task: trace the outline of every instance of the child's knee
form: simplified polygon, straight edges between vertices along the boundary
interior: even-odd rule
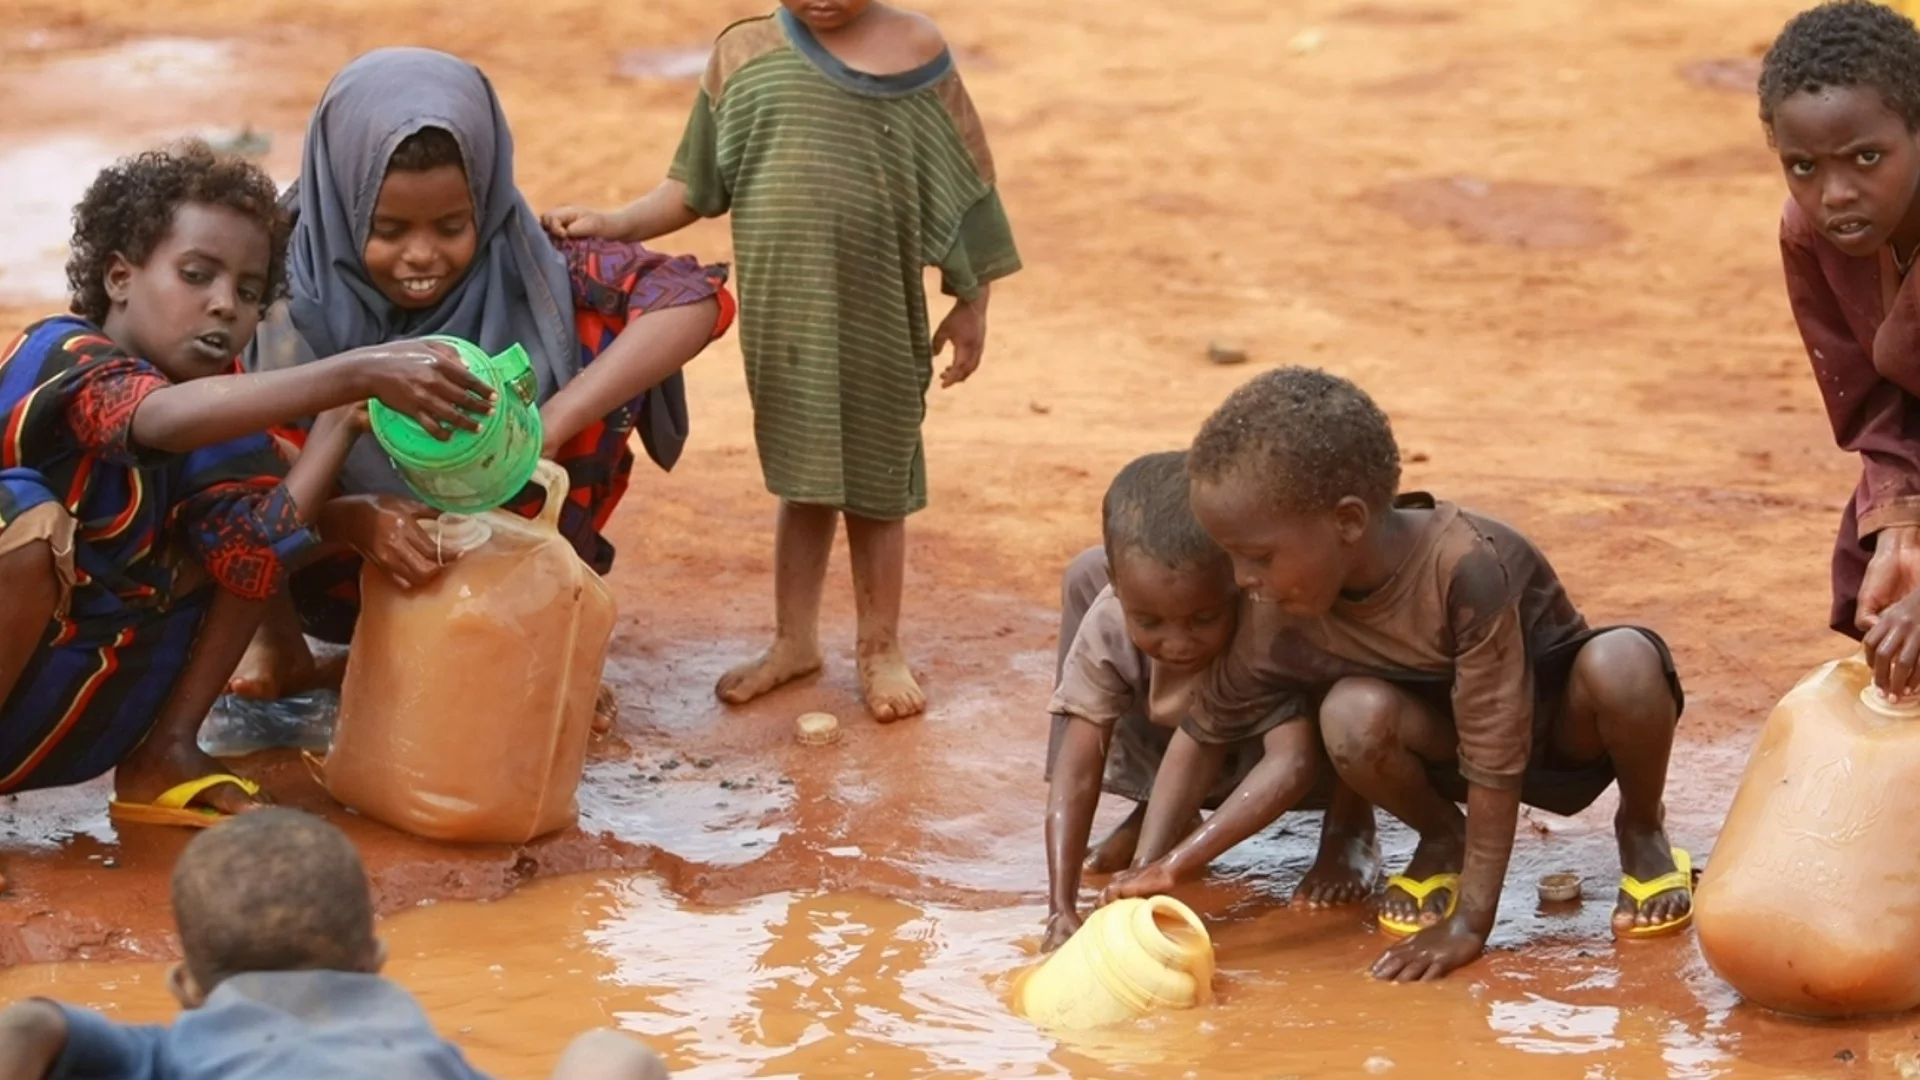
[[[1392,752],[1400,744],[1399,721],[1402,694],[1387,683],[1373,678],[1348,678],[1333,684],[1322,701],[1319,712],[1321,732],[1327,754],[1341,773],[1365,767]]]
[[[1573,668],[1574,690],[1584,699],[1582,703],[1598,717],[1603,731],[1629,727],[1639,736],[1663,732],[1670,735],[1676,724],[1678,711],[1661,651],[1644,634],[1633,630],[1614,630],[1595,637],[1582,648]]]
[[[50,540],[32,539],[0,551],[0,595],[7,598],[10,617],[30,614],[42,624],[62,612],[72,578],[71,571],[62,568],[71,566],[70,558],[63,563]]]
[[[651,1050],[630,1037],[611,1030],[601,1029],[587,1032],[575,1039],[564,1053],[553,1074],[553,1080],[667,1080],[670,1074],[663,1060]]]

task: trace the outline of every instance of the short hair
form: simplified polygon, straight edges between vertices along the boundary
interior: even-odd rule
[[[1262,373],[1232,393],[1202,426],[1188,457],[1191,478],[1210,483],[1238,475],[1263,485],[1277,511],[1306,514],[1330,510],[1347,496],[1358,497],[1376,512],[1390,506],[1400,480],[1400,453],[1386,415],[1364,391],[1348,380],[1317,369],[1289,365]]]
[[[449,165],[465,168],[464,156],[457,140],[449,130],[435,126],[425,126],[402,139],[388,159],[386,172],[423,172]]]
[[[1117,474],[1103,499],[1103,540],[1110,567],[1115,573],[1122,556],[1137,552],[1170,569],[1180,571],[1231,571],[1228,555],[1202,527],[1192,511],[1186,467],[1186,451],[1168,451],[1137,457]]]
[[[1793,94],[1831,88],[1860,87],[1875,90],[1890,110],[1903,118],[1909,130],[1920,130],[1920,33],[1908,17],[1885,5],[1867,0],[1836,0],[1801,12],[1787,23],[1764,56],[1758,83],[1759,111],[1762,122],[1771,130],[1778,106]]]
[[[222,206],[254,221],[270,239],[267,278],[261,301],[262,312],[286,292],[286,256],[291,230],[290,216],[279,204],[277,187],[269,175],[243,158],[215,153],[203,140],[187,139],[168,149],[152,150],[118,162],[99,172],[72,213],[73,231],[66,269],[72,311],[99,326],[112,309],[105,282],[107,268],[116,253],[142,267],[172,229],[177,209],[186,204]]]
[[[358,854],[342,832],[319,817],[290,809],[264,808],[239,815],[204,832],[188,844],[172,874],[172,897],[187,968],[204,993],[227,978],[245,973],[317,970],[362,971],[376,950],[369,882]]]

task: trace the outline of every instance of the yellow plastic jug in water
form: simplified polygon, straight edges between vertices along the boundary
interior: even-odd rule
[[[1187,906],[1170,897],[1123,899],[1094,910],[1079,930],[1038,968],[1024,975],[1015,992],[1015,1009],[1041,1027],[1058,1030],[1089,1030],[1133,1019],[1160,1008],[1187,1008],[1210,1001],[1214,966],[1214,949],[1202,922]]]
[[[371,565],[362,574],[362,610],[351,647],[332,746],[321,770],[329,794],[351,809],[405,831],[434,840],[519,843],[573,825],[598,686],[615,620],[613,594],[554,528],[568,489],[565,471],[542,461],[534,477],[548,492],[541,517],[532,521],[501,511],[424,523],[437,535],[446,569],[430,585],[407,591]]]
[[[1767,719],[1695,897],[1695,921],[1702,955],[1716,972],[1751,1002],[1779,1011],[1817,1017],[1845,1017],[1902,1012],[1920,1005],[1920,706],[1891,702],[1876,689],[1863,655],[1854,655],[1816,669],[1786,694]]]

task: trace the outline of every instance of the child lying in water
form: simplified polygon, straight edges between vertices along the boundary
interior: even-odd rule
[[[352,501],[323,505],[363,418],[357,404],[373,396],[428,425],[477,425],[462,409],[485,414],[488,391],[445,349],[410,342],[359,351],[310,370],[262,375],[232,374],[266,307],[283,289],[288,226],[270,177],[241,160],[219,157],[198,143],[126,160],[100,173],[77,208],[69,272],[73,314],[35,322],[0,356],[0,681],[0,793],[81,783],[116,768],[114,814],[122,820],[205,825],[208,814],[246,809],[257,789],[198,750],[194,737],[288,568],[329,540],[357,542]],[[264,432],[270,425],[324,412],[306,456],[290,471]]]
[[[1308,645],[1339,663],[1368,670],[1333,681],[1318,712],[1325,744],[1343,782],[1420,833],[1420,843],[1404,876],[1391,878],[1380,916],[1382,929],[1408,936],[1375,963],[1376,977],[1405,980],[1436,978],[1479,957],[1494,924],[1522,803],[1567,816],[1583,810],[1617,779],[1621,794],[1615,824],[1623,875],[1613,926],[1622,938],[1676,931],[1691,919],[1687,854],[1669,845],[1661,797],[1683,693],[1670,654],[1658,634],[1637,627],[1590,628],[1539,549],[1503,523],[1422,494],[1399,494],[1400,456],[1386,417],[1359,387],[1323,372],[1290,366],[1268,372],[1236,391],[1204,425],[1190,454],[1193,509],[1208,531],[1232,556],[1238,579],[1263,605],[1292,620]],[[1219,738],[1241,734],[1232,717],[1213,716]],[[1240,677],[1256,684],[1263,673],[1256,662]]]
[[[1212,859],[1295,805],[1239,800],[1202,826],[1197,811],[1224,807],[1262,761],[1262,738],[1254,737],[1220,748],[1222,757],[1196,789],[1201,799],[1175,816],[1147,813],[1161,771],[1178,766],[1167,748],[1188,707],[1190,688],[1234,637],[1244,603],[1227,556],[1202,530],[1189,507],[1185,452],[1166,452],[1140,457],[1118,473],[1103,502],[1103,546],[1074,559],[1063,587],[1062,657],[1052,706],[1047,831],[1050,913],[1043,949],[1056,948],[1079,927],[1078,894],[1082,869],[1109,874],[1132,865],[1145,871],[1122,880],[1117,894],[1153,891],[1199,874]],[[1298,896],[1306,903],[1334,904],[1358,901],[1371,889],[1370,871],[1343,858],[1349,847],[1373,848],[1371,810],[1347,800],[1323,831],[1322,856],[1303,879]],[[1135,811],[1089,854],[1086,849],[1101,790],[1134,800]],[[1301,694],[1274,701],[1274,709],[1293,715],[1305,707]],[[1310,779],[1317,774],[1311,758],[1297,771]]]
[[[187,846],[172,874],[172,899],[185,960],[169,974],[169,987],[185,1011],[171,1026],[127,1026],[85,1009],[33,998],[0,1012],[0,1080],[245,1080],[304,1076],[390,1080],[403,1077],[479,1078],[457,1048],[440,1038],[412,995],[379,975],[386,949],[375,935],[370,887],[359,857],[342,832],[321,819],[292,810],[268,809],[249,813],[198,836]],[[652,1080],[668,1076],[664,1064],[651,1051],[613,1032],[600,1031],[576,1039],[554,1074],[556,1080]]]

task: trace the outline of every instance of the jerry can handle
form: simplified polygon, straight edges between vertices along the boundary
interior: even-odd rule
[[[543,458],[536,464],[532,481],[544,489],[547,495],[537,520],[546,527],[557,531],[561,510],[570,490],[570,479],[564,467],[552,461]]]

